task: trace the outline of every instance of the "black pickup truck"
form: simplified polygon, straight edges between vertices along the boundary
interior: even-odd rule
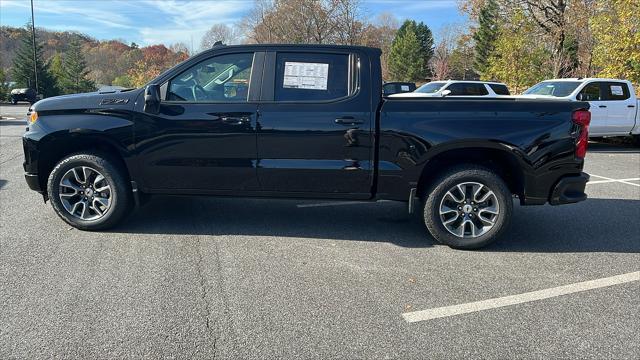
[[[97,230],[114,226],[148,195],[163,194],[362,200],[388,199],[407,202],[410,213],[420,203],[425,225],[436,240],[455,248],[478,248],[504,234],[512,214],[514,196],[522,205],[563,204],[585,200],[584,188],[589,177],[582,172],[590,122],[589,103],[516,99],[414,98],[383,99],[379,49],[352,46],[266,45],[218,46],[194,56],[157,77],[144,88],[114,92],[82,94],[50,98],[38,102],[30,109],[28,130],[23,136],[26,180],[30,188],[41,193],[62,219],[78,229]]]

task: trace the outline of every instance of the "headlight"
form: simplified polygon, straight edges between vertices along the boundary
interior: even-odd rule
[[[38,118],[38,115],[36,111],[32,111],[29,115],[29,123],[31,124],[36,122]]]

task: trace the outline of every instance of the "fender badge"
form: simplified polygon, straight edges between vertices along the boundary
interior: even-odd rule
[[[103,99],[100,103],[100,105],[123,105],[128,103],[129,101],[129,99],[121,99],[115,98],[112,98],[108,99]]]

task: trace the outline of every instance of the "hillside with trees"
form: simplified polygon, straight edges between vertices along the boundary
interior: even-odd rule
[[[213,24],[201,41],[201,49],[207,49],[218,40],[227,43],[297,43],[362,45],[382,48],[383,79],[422,83],[430,80],[453,79],[479,79],[503,81],[516,93],[547,78],[604,76],[628,79],[638,86],[640,82],[640,1],[622,0],[458,0],[459,11],[468,19],[466,23],[449,24],[439,29],[408,19],[402,22],[390,13],[383,13],[371,19],[363,2],[359,0],[255,0],[252,10],[237,24]],[[76,32],[56,32],[37,28],[39,81],[47,81],[45,94],[64,93],[88,89],[98,84],[126,86],[140,86],[162,71],[187,58],[189,52],[185,44],[140,46],[119,40],[100,41]],[[26,86],[29,80],[28,68],[34,64],[20,47],[30,44],[28,28],[0,27],[0,80],[17,81]]]

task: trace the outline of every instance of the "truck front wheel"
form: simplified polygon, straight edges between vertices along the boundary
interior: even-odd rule
[[[430,233],[436,240],[453,248],[464,249],[471,249],[483,247],[499,238],[507,228],[510,220],[513,208],[511,193],[502,179],[494,172],[487,168],[473,165],[463,165],[452,168],[445,173],[428,189],[424,205],[423,215],[426,226]]]
[[[106,154],[86,152],[69,155],[58,163],[49,175],[47,189],[49,198],[56,213],[67,223],[81,230],[99,230],[111,227],[118,223],[126,214],[130,208],[132,195],[130,186],[121,164]]]

